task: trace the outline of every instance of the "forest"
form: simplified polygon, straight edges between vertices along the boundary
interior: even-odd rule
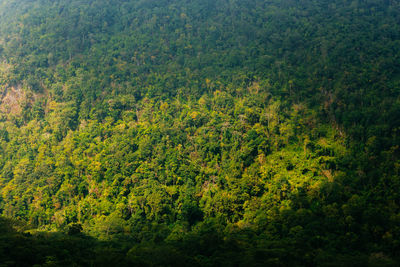
[[[391,0],[0,0],[0,266],[373,266],[400,266],[400,2]]]

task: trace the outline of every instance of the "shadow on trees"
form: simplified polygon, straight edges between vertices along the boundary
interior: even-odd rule
[[[276,217],[276,221],[268,224],[269,229],[258,229],[227,227],[223,227],[214,220],[202,222],[197,228],[178,240],[169,240],[145,242],[138,243],[126,237],[114,237],[104,242],[79,232],[79,226],[74,225],[65,232],[40,232],[32,233],[22,232],[17,222],[4,218],[0,218],[0,252],[1,266],[181,266],[396,266],[395,261],[388,257],[383,252],[372,254],[361,244],[362,240],[351,240],[359,233],[351,232],[343,234],[344,228],[349,227],[339,222],[333,222],[334,218],[325,217],[322,221],[319,213],[308,208],[287,210]],[[275,229],[270,225],[283,225],[287,228]],[[294,197],[294,202],[301,201],[302,196]],[[353,248],[360,245],[359,249]]]

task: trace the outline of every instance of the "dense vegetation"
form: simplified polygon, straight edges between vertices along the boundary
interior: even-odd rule
[[[3,217],[0,222],[0,266],[59,266],[162,265],[181,266],[398,266],[400,257],[400,2],[388,0],[245,0],[2,0],[0,4],[0,210]]]

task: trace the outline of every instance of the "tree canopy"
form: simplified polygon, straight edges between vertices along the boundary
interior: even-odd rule
[[[190,0],[2,0],[0,4],[0,215],[0,260],[6,266],[109,266],[114,263],[124,266],[358,266],[398,266],[400,253],[400,3],[396,1],[349,0]]]

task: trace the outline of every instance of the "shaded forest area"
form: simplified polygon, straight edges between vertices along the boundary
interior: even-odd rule
[[[397,1],[359,0],[301,0],[216,0],[90,0],[5,0],[0,2],[0,214],[0,266],[108,266],[112,264],[147,266],[358,266],[398,266],[400,251],[400,5]]]

